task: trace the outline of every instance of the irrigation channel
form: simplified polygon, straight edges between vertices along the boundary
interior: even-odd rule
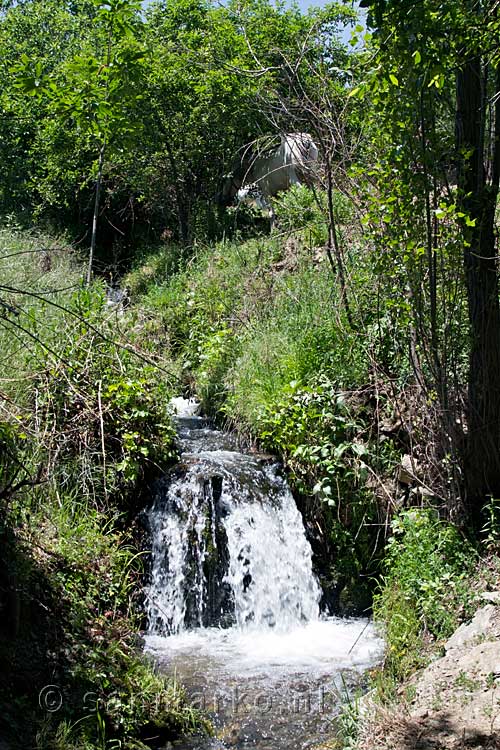
[[[154,501],[147,513],[152,549],[151,581],[146,591],[148,626],[146,647],[163,671],[175,675],[186,688],[194,704],[212,714],[218,738],[191,740],[178,747],[205,750],[228,747],[243,750],[284,750],[316,747],[328,739],[342,699],[358,685],[364,672],[380,658],[383,644],[368,620],[327,617],[320,613],[321,592],[313,569],[311,549],[300,514],[279,465],[272,457],[241,453],[232,436],[213,429],[208,420],[196,415],[196,404],[191,400],[174,399],[182,454],[179,466],[159,483]]]

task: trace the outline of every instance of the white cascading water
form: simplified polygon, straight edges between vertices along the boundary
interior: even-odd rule
[[[287,483],[270,457],[241,454],[231,437],[215,430],[198,414],[198,406],[193,400],[175,399],[172,404],[177,413],[181,460],[174,472],[161,483],[147,516],[152,542],[151,581],[145,592],[148,623],[147,648],[162,669],[181,678],[195,704],[213,713],[219,725],[238,735],[229,744],[242,750],[310,749],[312,740],[319,742],[330,726],[341,697],[335,681],[341,679],[341,691],[380,657],[384,645],[367,619],[349,620],[319,615],[320,588],[313,572],[311,547],[306,537],[303,522]],[[201,740],[185,747],[207,749],[227,747],[223,742]]]
[[[305,536],[302,520],[290,491],[274,465],[263,465],[253,457],[226,450],[197,452],[194,463],[187,466],[182,476],[171,481],[165,492],[160,492],[149,514],[149,523],[152,535],[152,568],[151,583],[146,594],[149,631],[166,636],[204,625],[204,609],[210,606],[207,597],[208,580],[204,570],[206,559],[220,551],[227,558],[226,569],[221,573],[219,583],[226,588],[230,597],[234,624],[241,628],[273,627],[282,631],[318,618],[320,590],[312,570],[312,550]],[[216,496],[211,480],[215,476],[221,480],[221,492]],[[217,550],[219,532],[223,532],[225,550]],[[217,625],[217,616],[225,613],[210,611],[211,623]]]
[[[266,626],[286,631],[319,617],[320,590],[313,573],[311,548],[305,536],[302,520],[290,491],[284,485],[278,502],[272,506],[259,502],[239,504],[235,502],[232,511],[223,521],[227,535],[230,563],[226,578],[234,594],[236,623],[241,629],[250,626],[258,628]],[[251,582],[247,587],[245,583],[250,575]]]

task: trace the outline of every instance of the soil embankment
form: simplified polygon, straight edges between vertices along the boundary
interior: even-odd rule
[[[464,748],[500,749],[500,592],[488,592],[481,595],[483,600],[488,602],[477,611],[472,621],[459,627],[445,645],[445,653],[413,678],[404,688],[405,694],[413,698],[401,702],[396,709],[388,710],[378,707],[368,708],[359,745],[360,750],[460,750]]]

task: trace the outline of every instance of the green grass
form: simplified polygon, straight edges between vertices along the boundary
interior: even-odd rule
[[[146,500],[140,490],[175,458],[174,431],[166,405],[177,386],[171,363],[162,353],[162,332],[151,317],[136,309],[122,312],[106,306],[104,286],[98,281],[89,289],[83,288],[78,260],[66,243],[38,234],[0,231],[0,267],[2,271],[0,342],[3,364],[0,386],[0,449],[2,456],[0,475],[0,608],[0,669],[3,678],[0,696],[8,737],[14,746],[72,750],[137,749],[145,746],[142,739],[157,735],[166,741],[207,726],[205,720],[189,706],[181,687],[155,673],[142,655],[136,632],[140,628],[143,555],[135,516]],[[51,712],[38,700],[39,692],[48,684],[57,685],[62,697],[61,709]]]
[[[379,591],[374,600],[374,617],[384,626],[388,653],[386,668],[398,678],[407,678],[414,669],[426,663],[430,653],[429,644],[441,642],[450,636],[466,614],[474,609],[474,590],[470,585],[477,561],[477,553],[454,525],[441,520],[433,509],[413,509],[403,512],[393,520],[391,536],[386,549],[384,562],[385,574]]]

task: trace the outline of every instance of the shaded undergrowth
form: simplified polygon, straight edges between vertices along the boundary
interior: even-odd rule
[[[174,433],[167,407],[176,377],[157,353],[155,322],[108,301],[104,286],[98,282],[88,289],[81,287],[79,262],[65,242],[40,235],[2,231],[0,238],[0,263],[2,267],[2,311],[0,332],[3,372],[0,388],[1,420],[0,518],[1,552],[0,600],[2,632],[0,658],[3,735],[13,747],[94,749],[151,747],[206,726],[200,716],[188,706],[181,687],[157,674],[144,657],[138,632],[141,625],[142,543],[135,519],[150,481],[175,458]]]

